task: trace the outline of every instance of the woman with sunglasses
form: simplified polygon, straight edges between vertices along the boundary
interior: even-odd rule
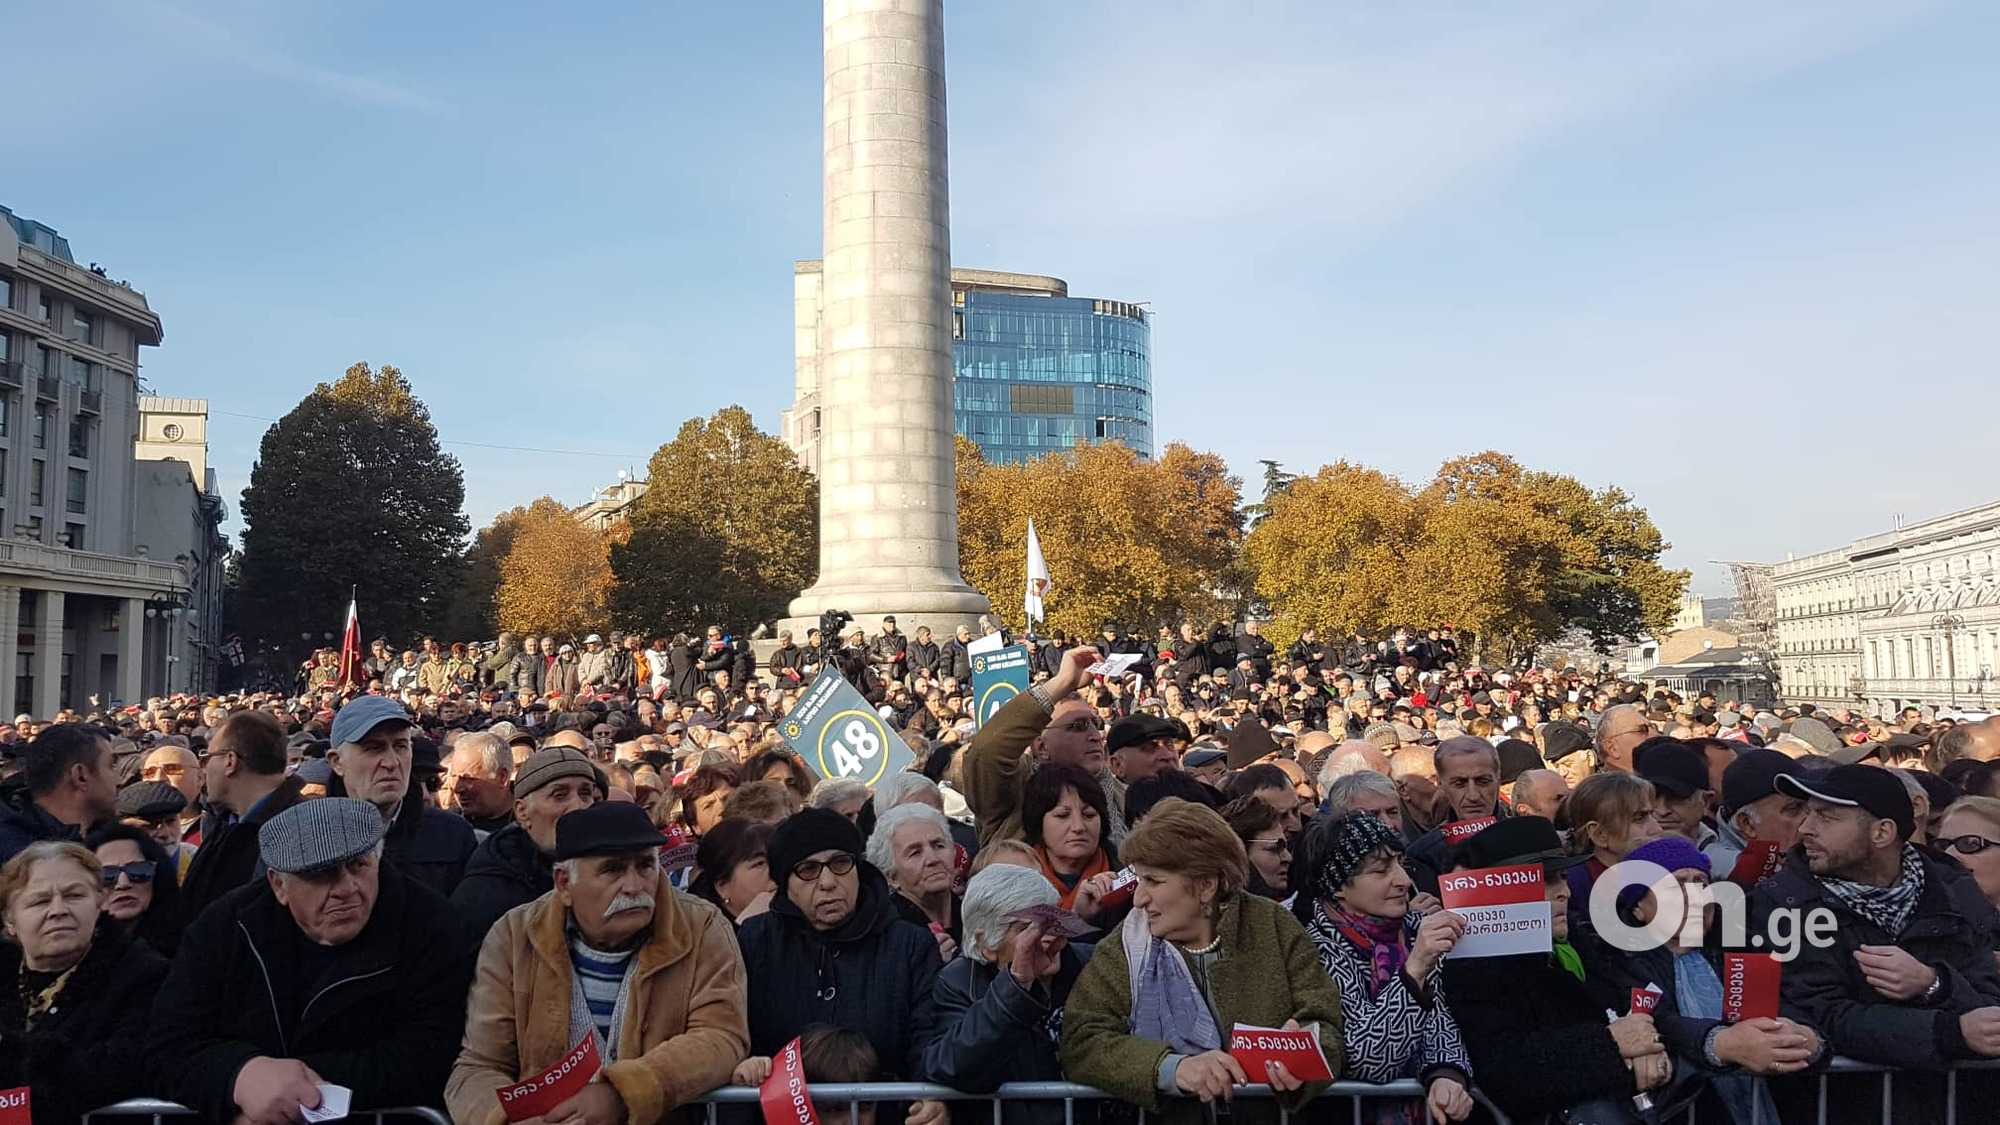
[[[1272,805],[1259,797],[1252,795],[1231,800],[1218,811],[1245,847],[1249,862],[1249,881],[1245,889],[1249,893],[1282,902],[1290,897],[1290,870],[1293,860],[1291,840],[1285,833],[1278,813]]]
[[[1991,903],[2000,906],[2000,799],[1978,796],[1965,796],[1952,803],[1939,821],[1935,843],[1939,849],[1949,853],[1972,874],[1982,895]]]
[[[144,1092],[146,1030],[153,997],[167,973],[167,960],[114,925],[102,925],[103,867],[90,851],[74,842],[45,841],[30,845],[0,869],[0,925],[8,939],[0,944],[0,1090],[26,1086],[35,1125],[77,1122],[85,1112]]]
[[[123,824],[103,826],[89,835],[85,842],[103,865],[105,923],[117,926],[127,935],[140,940],[170,959],[177,949],[181,922],[173,863],[159,843],[145,831]]]
[[[864,842],[855,823],[832,809],[806,809],[778,825],[766,849],[769,874],[778,887],[769,910],[746,921],[738,932],[747,978],[751,1056],[734,1073],[737,1084],[758,1085],[770,1072],[771,1058],[811,1025],[830,1025],[862,1033],[876,1050],[886,1077],[915,1082],[923,1075],[923,1050],[938,1028],[932,990],[942,962],[932,933],[899,917],[885,875],[862,857]],[[908,1125],[943,1125],[943,1102],[917,1102],[907,1111]]]

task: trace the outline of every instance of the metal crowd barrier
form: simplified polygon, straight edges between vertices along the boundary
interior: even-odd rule
[[[1090,1086],[1061,1082],[1023,1082],[1003,1084],[993,1093],[968,1093],[937,1085],[914,1083],[811,1084],[810,1093],[815,1104],[848,1104],[850,1122],[858,1117],[854,1110],[862,1103],[931,1100],[954,1102],[990,1101],[993,1125],[1002,1125],[1003,1108],[1007,1102],[1060,1100],[1064,1103],[1064,1125],[1074,1125],[1076,1102],[1118,1099]],[[1322,1113],[1326,1098],[1352,1098],[1352,1121],[1357,1125],[1373,1120],[1373,1114],[1363,1117],[1364,1099],[1420,1100],[1424,1097],[1424,1087],[1417,1080],[1401,1080],[1386,1084],[1338,1081],[1325,1088],[1312,1103],[1316,1117]],[[718,1125],[718,1107],[725,1104],[758,1103],[761,1093],[756,1087],[730,1086],[717,1089],[695,1101],[706,1104],[706,1125]],[[1274,1095],[1269,1085],[1241,1085],[1234,1088],[1235,1098],[1266,1098]],[[1507,1119],[1475,1090],[1472,1096],[1487,1108],[1499,1125],[1509,1125]],[[1280,1105],[1280,1125],[1290,1124],[1292,1114]],[[1421,1120],[1431,1121],[1426,1107]]]
[[[131,1099],[95,1110],[82,1118],[84,1125],[99,1119],[109,1120],[142,1117],[150,1119],[153,1125],[164,1125],[170,1119],[184,1119],[198,1116],[197,1112],[177,1103],[156,1099]],[[416,1121],[431,1125],[453,1125],[449,1118],[437,1110],[427,1107],[407,1107],[377,1110],[356,1110],[342,1121],[371,1121],[379,1125],[389,1125],[397,1121]]]
[[[1943,1125],[1959,1125],[1959,1075],[1961,1071],[2000,1069],[2000,1059],[1962,1061],[1935,1071],[1905,1071],[1843,1057],[1836,1057],[1820,1072],[1802,1072],[1792,1080],[1816,1080],[1815,1100],[1815,1125],[1825,1125],[1828,1120],[1829,1080],[1834,1075],[1881,1075],[1880,1120],[1884,1125],[1894,1125],[1894,1085],[1897,1075],[1901,1073],[1943,1077],[1945,1084],[1945,1105]],[[1698,1125],[1695,1109],[1691,1103],[1664,1116],[1663,1121],[1683,1125]],[[1765,1125],[1760,1098],[1752,1104],[1752,1125]],[[1767,1079],[1757,1079],[1759,1090],[1768,1089]],[[1768,1125],[1784,1125],[1778,1121]]]

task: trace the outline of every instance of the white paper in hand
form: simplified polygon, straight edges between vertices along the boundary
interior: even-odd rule
[[[320,1093],[320,1106],[315,1109],[301,1107],[302,1114],[306,1122],[317,1122],[337,1120],[348,1116],[352,1092],[349,1088],[329,1083],[321,1083],[317,1085]]]
[[[1087,675],[1121,676],[1137,664],[1142,654],[1127,653],[1109,655],[1086,669]]]

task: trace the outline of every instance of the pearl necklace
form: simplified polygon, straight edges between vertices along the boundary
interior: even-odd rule
[[[1184,953],[1193,956],[1204,956],[1214,953],[1223,939],[1219,932],[1211,941],[1204,946],[1197,948],[1192,948],[1183,943],[1179,943]]]

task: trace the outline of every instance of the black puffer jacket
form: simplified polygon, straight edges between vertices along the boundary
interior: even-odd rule
[[[87,1111],[148,1092],[144,1064],[147,1024],[153,998],[167,972],[168,962],[143,942],[127,937],[114,926],[100,926],[91,948],[64,985],[50,1009],[27,1031],[19,981],[21,951],[11,941],[0,945],[0,1088],[28,1087],[35,1125],[73,1125]]]
[[[325,1080],[352,1089],[354,1109],[442,1104],[442,1092],[462,1037],[473,960],[449,905],[440,896],[383,862],[376,905],[366,926],[353,941],[321,953],[317,970],[301,964],[307,940],[265,882],[253,882],[215,902],[190,928],[154,1004],[148,1058],[161,1095],[195,1109],[205,1121],[226,1121],[235,1115],[233,1084],[242,1064],[256,1056],[299,1059]]]
[[[552,861],[540,853],[529,834],[518,824],[512,824],[493,833],[480,843],[466,864],[464,876],[452,892],[450,902],[462,920],[475,952],[494,922],[515,907],[534,901],[553,889]]]
[[[1089,946],[1064,948],[1060,967],[1053,979],[1025,989],[1008,970],[961,956],[944,966],[933,987],[939,1030],[924,1051],[925,1080],[970,1093],[988,1093],[1009,1081],[1063,1081],[1059,1052],[1063,1006],[1091,951]],[[1058,1101],[1020,1101],[1008,1103],[1003,1113],[1008,1125],[1057,1125],[1065,1120],[1064,1104]],[[967,1124],[992,1120],[987,1106],[972,1102],[961,1107]],[[1078,1120],[1083,1120],[1092,1103],[1077,1105]]]
[[[923,1071],[923,1049],[936,1032],[933,986],[940,967],[937,943],[929,931],[898,919],[885,878],[871,864],[857,863],[860,885],[856,908],[844,924],[830,931],[817,931],[785,894],[776,895],[770,910],[747,921],[738,932],[748,979],[749,1022],[752,1055],[773,1056],[811,1024],[827,1024],[863,1033],[875,1048],[884,1071],[911,1081]]]

